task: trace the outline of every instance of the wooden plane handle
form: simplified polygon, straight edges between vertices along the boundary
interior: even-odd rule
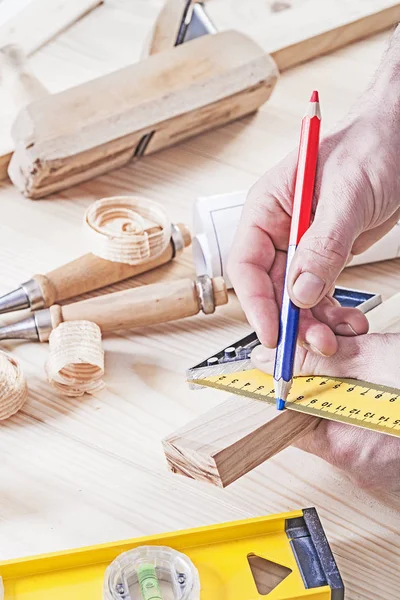
[[[61,266],[45,275],[38,274],[33,277],[40,286],[45,303],[45,307],[49,307],[56,303],[118,282],[151,270],[172,260],[175,251],[172,240],[162,254],[154,259],[139,265],[131,265],[104,260],[90,253],[84,255],[73,261]],[[177,224],[181,233],[185,248],[191,244],[191,236],[186,224]]]
[[[13,44],[9,44],[0,48],[0,71],[2,78],[2,88],[6,90],[12,96],[15,113],[24,106],[43,96],[48,94],[48,91],[42,83],[36,77],[28,64],[28,60],[22,49],[17,45]]]
[[[195,281],[187,279],[177,281],[148,285],[105,295],[64,306],[54,305],[50,308],[53,329],[64,321],[86,320],[95,322],[103,332],[114,331],[163,323],[195,315],[202,309],[201,299]],[[211,280],[212,286],[212,300],[214,307],[227,303],[228,298],[225,281],[220,277]]]
[[[12,44],[8,44],[0,48],[0,80],[1,84],[0,95],[1,114],[0,115],[0,180],[6,179],[8,175],[7,171],[14,146],[11,134],[12,125],[17,115],[21,109],[37,99],[49,94],[44,85],[37,79],[30,67],[26,56],[23,51],[18,45]]]
[[[156,22],[143,51],[142,57],[150,56],[171,48],[175,45],[186,2],[186,0],[166,0],[156,20]]]

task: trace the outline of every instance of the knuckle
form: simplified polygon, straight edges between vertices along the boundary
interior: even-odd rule
[[[366,491],[372,491],[380,487],[378,480],[372,472],[371,474],[367,468],[365,471],[358,472],[352,475],[352,479],[356,486]]]
[[[310,376],[318,373],[319,371],[318,364],[321,359],[317,354],[308,349],[306,344],[303,344],[303,346],[298,348],[298,351],[296,355],[296,371],[301,375],[306,376]]]
[[[339,265],[343,265],[347,260],[349,253],[349,248],[338,235],[334,234],[328,235],[312,235],[307,238],[303,246],[303,251],[309,255],[310,260],[315,261],[315,260],[324,265],[327,270],[331,267],[336,267]]]

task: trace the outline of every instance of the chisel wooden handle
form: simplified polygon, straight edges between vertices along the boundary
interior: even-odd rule
[[[158,284],[153,284],[105,295],[64,306],[54,305],[49,309],[51,316],[51,324],[53,329],[58,326],[61,322],[79,320],[88,320],[96,323],[103,332],[114,331],[163,323],[192,316],[202,311],[208,313],[214,312],[215,307],[227,303],[228,297],[225,282],[221,277],[212,279],[207,276],[202,276],[196,280],[186,279]]]
[[[44,301],[42,307],[49,307],[56,303],[115,283],[148,271],[168,262],[172,259],[175,253],[175,247],[172,240],[162,254],[154,259],[139,265],[130,265],[108,261],[91,254],[87,254],[56,269],[45,275],[35,275],[33,278],[39,286]],[[190,246],[191,238],[188,228],[182,224],[178,224],[177,227],[181,233],[184,247]]]

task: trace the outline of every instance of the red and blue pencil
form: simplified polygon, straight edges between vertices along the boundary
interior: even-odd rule
[[[292,385],[294,364],[298,333],[300,309],[290,299],[287,288],[287,279],[289,268],[297,247],[302,237],[310,225],[318,155],[320,127],[321,118],[318,91],[313,91],[307,112],[302,121],[293,206],[284,288],[280,319],[280,329],[275,361],[274,376],[275,393],[277,409],[283,410]]]

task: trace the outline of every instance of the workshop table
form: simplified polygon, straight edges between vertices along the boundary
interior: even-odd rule
[[[161,445],[162,438],[227,397],[216,390],[188,391],[184,369],[250,331],[233,292],[228,305],[209,317],[201,316],[170,324],[109,335],[103,340],[106,353],[106,389],[94,395],[72,400],[57,394],[45,380],[44,365],[48,352],[47,344],[8,342],[1,345],[20,360],[31,390],[24,410],[0,426],[0,560],[22,556],[313,506],[317,507],[347,587],[347,600],[392,600],[397,597],[400,580],[399,515],[394,497],[382,504],[351,484],[342,474],[319,459],[290,448],[223,491],[168,473]],[[352,106],[375,70],[390,33],[357,44],[283,74],[269,102],[257,114],[147,158],[142,161],[36,203],[25,198],[7,182],[0,185],[0,293],[5,293],[38,272],[43,273],[87,251],[82,222],[85,208],[96,199],[110,195],[141,194],[164,204],[174,221],[190,223],[195,197],[247,188],[298,142],[300,122],[310,91],[316,87],[320,93],[325,133]],[[31,63],[37,75],[51,91],[57,91],[139,60],[142,45],[162,0],[109,0],[32,57]],[[339,283],[376,292],[387,298],[400,289],[400,260],[347,269]],[[194,274],[190,248],[178,260],[132,281],[113,286],[112,290]]]

